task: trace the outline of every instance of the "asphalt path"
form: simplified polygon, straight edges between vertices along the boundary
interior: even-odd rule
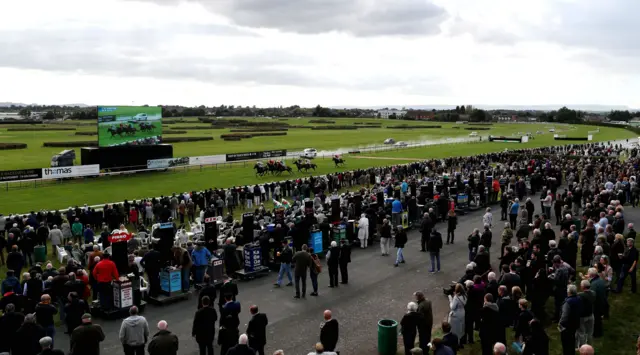
[[[392,249],[392,256],[382,257],[378,242],[366,249],[353,249],[352,262],[349,267],[349,284],[332,289],[328,287],[328,276],[326,265],[319,277],[319,297],[308,296],[304,299],[293,299],[295,291],[293,287],[272,288],[277,275],[274,271],[264,277],[249,281],[238,281],[239,293],[238,300],[242,305],[240,333],[244,331],[250,317],[249,306],[255,304],[268,316],[269,320],[266,354],[270,354],[277,349],[283,349],[286,354],[307,354],[318,340],[324,310],[330,309],[340,325],[340,338],[337,349],[344,355],[375,354],[377,347],[377,321],[388,317],[399,321],[404,313],[408,302],[412,301],[412,293],[420,290],[433,302],[434,328],[438,328],[440,323],[449,311],[447,298],[442,294],[442,287],[461,277],[468,262],[468,251],[466,238],[474,228],[482,228],[482,209],[459,217],[455,245],[445,245],[441,253],[442,273],[429,274],[430,262],[428,254],[420,252],[420,233],[416,230],[409,232],[409,240],[404,251],[406,263],[394,268],[395,249]],[[197,300],[195,295],[191,299],[163,307],[148,306],[143,314],[149,322],[151,333],[155,333],[157,321],[164,320],[168,322],[170,330],[179,336],[180,343],[180,355],[194,355],[199,354],[196,342],[191,336],[191,328]],[[98,319],[94,321],[103,327],[107,338],[102,344],[103,354],[117,354],[123,352],[117,336],[121,321],[107,321]],[[504,225],[500,220],[500,208],[496,205],[493,209],[493,244],[491,258],[495,268],[499,251],[500,236]],[[68,337],[59,328],[56,340],[56,348],[68,349]],[[634,221],[640,214],[636,209],[626,214],[627,221]],[[446,223],[437,223],[436,227],[446,239]],[[540,205],[537,197],[531,196],[538,214]],[[308,294],[312,284],[308,278]],[[215,351],[219,354],[217,344]]]

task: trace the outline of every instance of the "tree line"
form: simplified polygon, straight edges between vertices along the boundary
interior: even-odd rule
[[[365,118],[379,118],[378,109],[344,108],[332,108],[319,105],[312,108],[305,108],[297,105],[273,107],[239,106],[231,105],[186,107],[175,105],[161,106],[163,118],[182,117],[200,117],[204,116],[227,117],[294,117]],[[516,116],[520,118],[535,118],[540,122],[581,123],[591,114],[584,111],[570,109],[566,107],[551,111],[484,110],[467,105],[459,105],[454,108],[439,110],[424,110],[402,109],[408,113],[403,116],[392,115],[391,119],[408,120],[416,120],[416,116],[420,117],[419,112],[431,113],[432,120],[454,122],[459,121],[486,122],[495,120],[495,116]],[[45,120],[61,119],[59,118],[82,120],[97,120],[97,113],[95,107],[55,106],[32,105],[28,106],[7,107],[0,108],[1,111],[18,111],[20,116],[27,118],[31,117],[32,112],[44,113],[37,118]],[[605,115],[610,121],[629,121],[635,118],[640,118],[640,112],[614,110]]]

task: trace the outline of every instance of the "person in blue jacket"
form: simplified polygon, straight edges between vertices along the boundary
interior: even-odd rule
[[[192,253],[192,261],[195,268],[195,283],[198,284],[203,283],[205,274],[206,271],[212,256],[211,252],[208,249],[204,247],[204,241],[198,241],[196,246]]]
[[[509,218],[511,229],[515,230],[516,228],[516,223],[519,210],[519,199],[515,198],[514,202],[511,205],[509,209]]]
[[[3,295],[11,290],[16,293],[18,294],[22,294],[22,288],[19,279],[14,275],[14,271],[9,269],[6,273],[6,279],[2,281],[1,286],[1,294]]]
[[[402,224],[402,220],[401,215],[403,211],[403,207],[401,202],[400,202],[399,198],[396,198],[392,203],[392,224],[396,226]]]
[[[95,234],[91,227],[87,226],[87,227],[84,231],[84,240],[85,244],[93,243],[95,238]]]

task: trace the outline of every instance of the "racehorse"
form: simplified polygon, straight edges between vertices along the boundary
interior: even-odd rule
[[[294,162],[298,170],[298,172],[300,172],[304,170],[304,172],[308,172],[311,169],[315,171],[317,167],[317,165],[313,163],[303,163],[299,160],[295,161]]]
[[[286,171],[290,173],[288,174],[293,174],[293,172],[292,168],[284,165],[285,164],[279,163],[267,163],[267,166],[268,170],[271,174],[279,176],[280,175]]]
[[[112,126],[108,128],[108,132],[112,133],[111,134],[111,138],[115,137],[117,135],[121,137],[122,137],[123,133],[127,135],[134,135],[137,131],[135,127],[116,127]]]
[[[341,158],[335,157],[333,157],[332,160],[334,161],[335,165],[335,167],[344,166],[345,164],[345,160]]]
[[[140,129],[142,132],[149,131],[153,131],[156,127],[155,125],[143,122],[142,122],[140,123],[139,124]]]
[[[266,166],[256,163],[253,168],[256,170],[256,176],[262,176],[266,175],[269,171],[269,170]]]

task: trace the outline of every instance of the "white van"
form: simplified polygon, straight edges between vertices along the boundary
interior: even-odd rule
[[[312,159],[316,157],[317,157],[317,150],[313,148],[306,148],[308,149],[304,149],[302,154],[301,156],[305,158]]]
[[[471,137],[477,137],[478,135],[478,133],[474,131],[475,132],[472,132],[468,135]]]

